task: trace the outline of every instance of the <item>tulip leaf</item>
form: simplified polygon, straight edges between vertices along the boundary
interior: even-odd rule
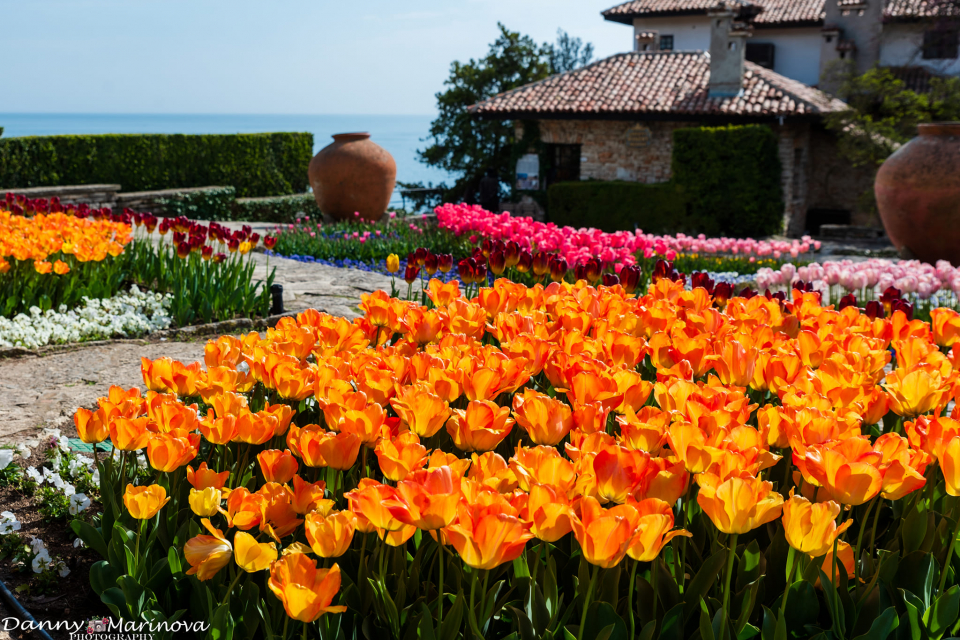
[[[638,640],[653,640],[656,629],[656,621],[651,621],[646,624],[642,628],[638,637]]]
[[[867,632],[853,639],[855,640],[885,640],[899,625],[899,621],[895,607],[888,607],[884,612],[877,617]]]
[[[169,547],[167,555],[167,562],[172,573],[176,575],[182,572],[179,554],[175,547]]]
[[[757,541],[753,540],[745,548],[739,562],[737,571],[736,586],[736,591],[742,591],[747,585],[752,583],[758,579],[761,573],[761,566],[762,556]]]
[[[934,638],[938,638],[948,631],[960,614],[960,586],[954,585],[938,598],[925,612],[922,619],[930,634]]]
[[[621,574],[621,568],[626,562],[622,562],[604,571],[601,576],[600,584],[598,590],[599,595],[597,600],[616,603],[620,592],[619,586]]]
[[[234,622],[229,610],[229,604],[226,603],[219,606],[216,610],[211,621],[210,632],[210,636],[211,640],[233,640]]]
[[[171,573],[167,557],[163,557],[155,563],[151,569],[151,573],[149,579],[146,584],[147,588],[155,592],[161,591],[169,584],[172,579],[172,573]]]
[[[905,555],[919,550],[926,536],[928,523],[928,515],[925,503],[922,500],[904,519],[902,527],[902,534]]]
[[[122,574],[108,562],[104,561],[99,561],[91,566],[90,571],[90,578],[91,586],[98,595],[102,595],[103,592],[117,584],[117,580]]]
[[[839,629],[832,629],[835,636],[840,636],[846,628],[846,624],[844,612],[844,607],[839,602],[839,596],[835,587],[830,577],[820,568],[819,573],[821,585],[828,610],[831,614],[831,620],[835,620]]]
[[[453,640],[458,637],[461,626],[466,605],[463,591],[461,589],[458,593],[451,609],[445,613],[444,619],[440,629],[440,640]]]
[[[421,610],[420,620],[418,626],[419,638],[422,640],[437,640],[434,628],[434,619],[432,614],[425,602],[421,602],[420,606]]]
[[[519,633],[519,640],[537,640],[538,637],[530,620],[525,613],[511,606],[506,607],[516,622]]]
[[[762,604],[763,616],[761,630],[761,640],[786,640],[785,621],[783,624],[784,632],[782,637],[777,635],[781,624],[780,619],[767,607]]]
[[[815,624],[820,614],[820,605],[814,585],[809,582],[801,580],[793,583],[790,587],[788,598],[788,606],[783,616],[788,627],[792,629],[798,629],[808,624]]]
[[[657,579],[655,589],[658,598],[665,610],[670,610],[675,606],[683,602],[679,589],[669,568],[661,557],[654,561],[659,563]]]
[[[107,545],[100,532],[90,525],[82,520],[76,519],[70,522],[71,528],[78,537],[89,547],[93,549],[105,559],[108,557]]]
[[[684,627],[684,603],[679,603],[672,608],[664,615],[661,628],[660,640],[685,640]]]
[[[101,600],[118,618],[123,619],[128,617],[126,599],[122,590],[117,587],[112,587],[105,590],[100,594]]]
[[[909,554],[904,555],[897,569],[893,584],[896,588],[905,590],[916,596],[923,605],[918,607],[921,613],[931,606],[933,589],[937,578],[937,566],[932,554],[917,551]]]
[[[240,598],[235,599],[240,606],[240,614],[237,618],[241,637],[246,640],[250,640],[255,637],[259,628],[260,616],[256,614],[256,604],[260,599],[260,591],[258,586],[254,581],[250,580],[245,582],[240,592]],[[339,623],[343,616],[331,616],[331,619],[335,620]],[[336,637],[336,632],[332,637]]]
[[[700,604],[700,600],[704,597],[719,575],[727,556],[727,550],[721,549],[715,553],[706,560],[697,574],[690,582],[683,593],[684,607],[683,611],[684,621],[688,621]]]
[[[755,606],[760,585],[763,579],[762,576],[747,585],[739,595],[741,600],[740,614],[736,621],[735,629],[738,635],[746,627]]]
[[[760,634],[760,629],[748,623],[736,636],[737,640],[748,640],[757,636]]]
[[[924,640],[927,635],[921,620],[922,610],[922,603],[915,595],[903,589],[900,589],[906,611],[904,615],[909,626],[909,638],[912,640]],[[902,632],[899,636],[903,637]]]
[[[700,633],[702,640],[716,640],[715,630],[712,625],[708,610],[702,599],[701,600],[701,608],[699,624]]]
[[[607,640],[627,640],[627,628],[624,622],[608,602],[594,601],[588,609],[584,628],[579,635],[582,640],[599,640],[603,637]],[[608,631],[608,626],[613,628]]]
[[[553,621],[548,611],[544,597],[539,584],[532,587],[531,597],[529,605],[528,617],[532,620],[533,627],[538,634],[541,634],[548,629]]]
[[[141,585],[132,576],[122,576],[116,581],[123,592],[129,614],[132,619],[138,619],[148,599],[148,594],[145,588]]]

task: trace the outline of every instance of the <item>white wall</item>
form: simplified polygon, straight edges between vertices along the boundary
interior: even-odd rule
[[[809,85],[816,85],[819,81],[821,38],[819,26],[810,28],[778,29],[756,29],[748,42],[771,43],[775,45],[775,72]],[[701,50],[710,50],[710,28],[709,19],[705,16],[683,16],[685,17],[634,18],[634,43],[639,32],[656,30],[661,35],[674,35],[674,50],[680,51]]]
[[[922,24],[895,24],[885,24],[881,38],[880,61],[880,66],[923,66],[938,75],[960,76],[960,59],[938,60],[924,60],[922,56],[922,49],[924,28]]]

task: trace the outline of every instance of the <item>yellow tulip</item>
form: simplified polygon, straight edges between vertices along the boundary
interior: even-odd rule
[[[273,542],[257,543],[253,536],[243,531],[238,531],[234,536],[235,562],[245,571],[249,573],[257,572],[268,568],[278,557],[276,546]]]

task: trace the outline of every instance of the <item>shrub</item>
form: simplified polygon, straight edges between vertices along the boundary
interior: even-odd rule
[[[215,220],[222,221],[232,219],[233,206],[236,196],[236,188],[232,187],[220,187],[179,193],[169,198],[162,198],[157,200],[157,204],[161,206],[166,214],[172,217],[185,216],[192,220]]]
[[[233,205],[232,219],[236,220],[287,223],[292,223],[298,218],[309,217],[316,220],[321,218],[322,214],[312,194],[308,193],[288,196],[263,198],[239,199]]]
[[[675,130],[672,166],[673,179],[688,202],[688,215],[696,223],[697,231],[710,235],[732,235],[736,237],[757,237],[782,232],[783,200],[777,138],[769,127],[761,125],[748,125],[717,128],[689,128]]]
[[[686,213],[684,197],[673,184],[649,184],[615,181],[611,182],[587,181],[554,184],[548,190],[548,216],[550,221],[560,226],[583,227],[595,227],[607,232],[639,228],[648,233],[663,233],[689,229],[684,228]]]
[[[211,135],[118,135],[78,135],[6,138],[0,140],[0,185],[6,188],[75,184],[118,183],[127,191],[139,191],[219,185],[233,186],[241,197],[284,195],[306,191],[307,169],[312,153],[313,137],[311,133],[266,133],[261,134]]]

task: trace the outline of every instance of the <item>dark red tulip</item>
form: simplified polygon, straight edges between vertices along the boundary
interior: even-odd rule
[[[620,279],[620,283],[628,294],[632,294],[638,290],[641,273],[641,271],[639,267],[635,265],[625,265],[621,270],[619,275]]]
[[[437,256],[438,262],[438,269],[443,273],[447,273],[452,269],[453,265],[453,258],[452,254],[440,254]]]
[[[838,310],[842,310],[848,307],[857,307],[857,301],[855,296],[853,293],[849,293],[841,298],[838,304]]]
[[[506,267],[506,258],[503,251],[496,250],[491,253],[488,258],[490,271],[497,276],[502,275]]]
[[[532,266],[533,258],[531,254],[527,251],[523,251],[519,256],[516,266],[517,270],[521,273],[527,273],[531,270]]]
[[[539,251],[532,257],[532,269],[534,274],[538,277],[542,277],[550,272],[550,263],[551,255],[541,251]]]
[[[432,253],[427,252],[424,263],[423,267],[426,272],[429,276],[433,276],[437,272],[438,268],[438,256]]]
[[[509,241],[505,243],[504,254],[507,268],[511,268],[517,265],[519,261],[521,252],[519,244],[514,241]]]
[[[568,266],[567,261],[563,258],[558,256],[551,259],[549,265],[550,275],[553,280],[558,282],[564,279],[568,270]]]
[[[713,289],[713,294],[714,302],[718,304],[718,306],[723,307],[727,304],[728,300],[733,296],[733,287],[728,283],[721,282],[716,284]]]
[[[420,270],[419,266],[412,262],[408,262],[404,275],[404,279],[408,284],[412,284],[418,278]]]
[[[864,313],[864,314],[872,320],[884,317],[884,312],[883,305],[878,301],[868,301]]]
[[[615,286],[620,283],[620,279],[616,274],[612,273],[605,273],[602,277],[602,282],[603,286],[610,287]]]

